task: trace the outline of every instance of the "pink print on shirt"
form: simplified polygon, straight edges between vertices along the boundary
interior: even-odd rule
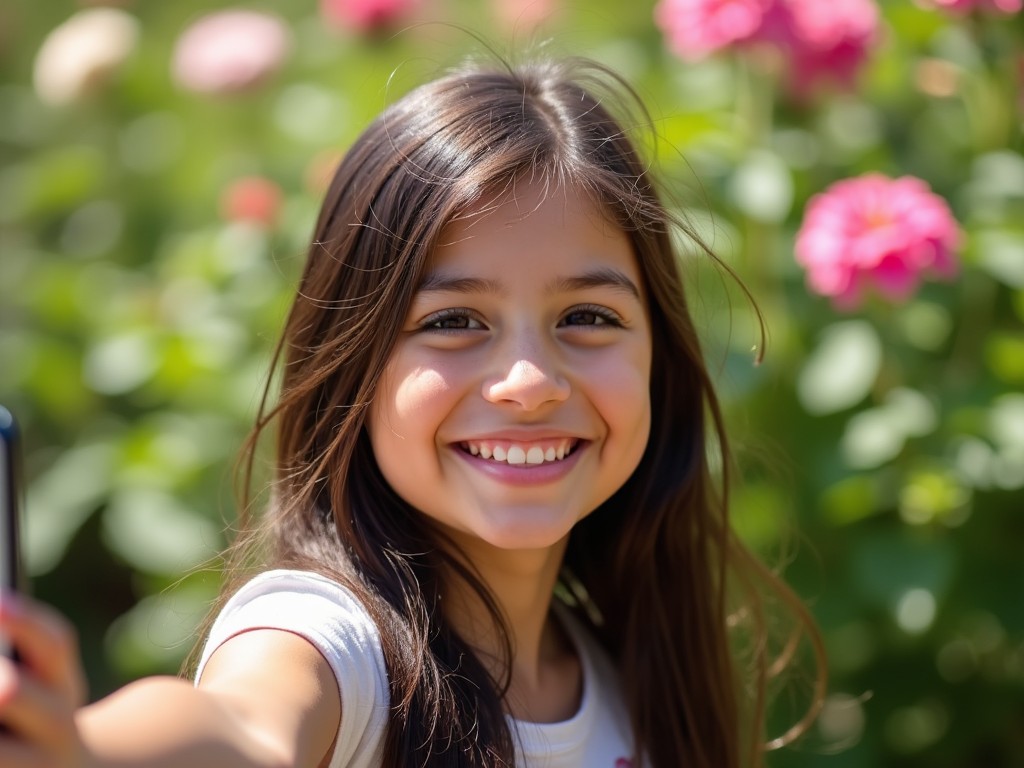
[[[633,768],[633,761],[625,757],[621,757],[616,760],[614,768]]]

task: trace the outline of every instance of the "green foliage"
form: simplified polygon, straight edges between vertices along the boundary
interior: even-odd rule
[[[753,546],[773,558],[800,532],[786,572],[820,621],[830,656],[830,692],[823,717],[803,741],[772,758],[777,766],[1012,766],[1024,764],[1024,394],[1024,173],[1023,17],[949,17],[902,0],[883,3],[886,32],[854,91],[827,90],[798,102],[750,60],[722,55],[687,65],[667,54],[646,4],[574,2],[537,35],[499,30],[481,2],[447,0],[434,14],[481,31],[502,55],[528,47],[554,54],[585,52],[633,80],[652,109],[660,171],[685,216],[752,291],[770,333],[763,362],[755,365],[758,321],[730,281],[690,254],[685,266],[738,447],[744,478],[735,496],[737,527]],[[210,2],[138,3],[141,43],[111,84],[78,103],[60,108],[41,104],[32,89],[32,60],[45,34],[75,10],[69,1],[30,4],[23,0],[0,11],[0,400],[17,412],[26,433],[29,488],[26,550],[36,592],[73,618],[80,630],[94,696],[143,673],[175,671],[218,584],[214,562],[234,513],[231,465],[255,412],[271,349],[311,231],[324,169],[389,100],[484,46],[461,28],[435,24],[365,39],[325,30],[311,0],[274,5],[291,23],[295,46],[283,71],[261,89],[231,96],[202,97],[174,87],[168,64],[176,36]],[[806,202],[831,182],[871,170],[920,176],[949,201],[965,232],[962,273],[952,284],[926,285],[909,302],[894,307],[875,300],[845,315],[809,292],[791,253]],[[223,189],[234,180],[255,173],[283,189],[283,206],[271,227],[226,221],[220,212]]]

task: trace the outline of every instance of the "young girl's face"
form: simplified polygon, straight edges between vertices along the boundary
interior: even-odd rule
[[[442,526],[467,553],[487,546],[505,549],[539,549],[559,544],[577,521],[586,516],[622,485],[639,463],[649,435],[651,414],[649,387],[652,340],[642,280],[627,235],[609,223],[586,197],[567,187],[548,192],[528,184],[497,202],[488,201],[446,227],[417,292],[372,407],[368,426],[375,457],[386,480],[407,502]]]

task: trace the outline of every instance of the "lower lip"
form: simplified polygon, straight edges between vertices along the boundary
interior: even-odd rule
[[[567,475],[578,461],[582,453],[589,447],[588,443],[580,442],[569,456],[561,460],[539,464],[519,464],[515,465],[475,456],[457,447],[453,449],[470,465],[490,477],[506,484],[525,486],[544,484],[558,481]]]

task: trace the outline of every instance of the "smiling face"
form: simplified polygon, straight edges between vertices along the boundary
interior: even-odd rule
[[[386,480],[403,499],[443,528],[471,556],[490,547],[511,550],[549,548],[564,540],[574,524],[612,495],[637,467],[647,443],[651,418],[649,387],[652,341],[641,276],[627,236],[607,221],[588,198],[561,186],[545,195],[539,186],[529,185],[448,224],[429,262],[372,405],[368,426],[374,456]]]

